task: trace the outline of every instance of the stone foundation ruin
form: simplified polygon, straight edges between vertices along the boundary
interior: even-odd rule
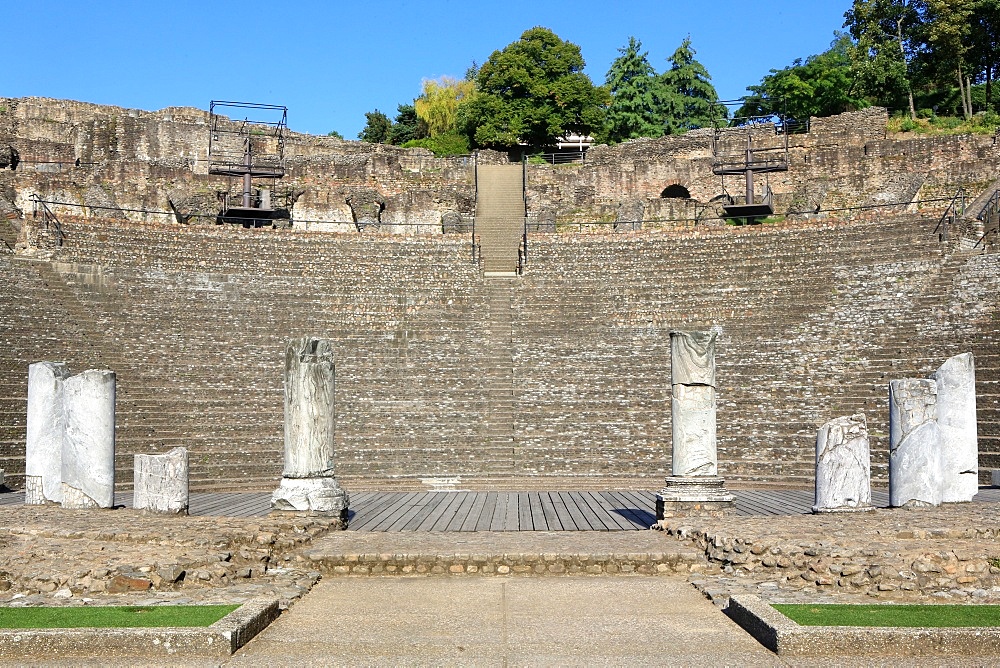
[[[730,483],[813,485],[816,429],[839,415],[867,414],[875,484],[886,482],[889,457],[887,380],[930,375],[944,358],[971,350],[977,359],[980,472],[999,466],[995,303],[1000,265],[990,243],[973,247],[983,227],[967,219],[945,243],[936,230],[945,202],[910,204],[967,190],[971,199],[997,179],[998,150],[992,137],[889,138],[880,109],[813,121],[810,134],[790,136],[790,170],[771,181],[778,212],[903,202],[850,217],[802,214],[772,225],[725,227],[707,210],[720,185],[711,172],[708,138],[699,133],[590,149],[582,166],[528,165],[529,250],[525,274],[502,285],[485,278],[471,258],[468,234],[441,234],[443,218],[456,230],[474,213],[475,186],[470,158],[436,159],[425,152],[290,134],[287,161],[293,229],[246,229],[215,225],[217,201],[203,157],[206,113],[186,108],[147,112],[25,97],[0,101],[0,144],[18,151],[18,167],[0,171],[0,227],[0,376],[3,380],[0,461],[11,487],[23,486],[27,364],[44,359],[63,359],[73,368],[111,368],[118,377],[116,483],[130,488],[134,454],[189,448],[191,490],[274,489],[282,474],[282,378],[285,341],[312,334],[332,341],[337,353],[336,420],[337,479],[348,489],[421,489],[423,480],[457,479],[462,488],[659,487],[671,466],[670,388],[660,372],[670,365],[670,330],[718,331],[718,474]],[[58,235],[33,217],[29,196],[36,193],[49,204],[60,225]],[[613,230],[624,202],[642,203],[642,226]],[[503,378],[509,432],[497,434],[497,378]],[[35,239],[14,254],[18,237]],[[506,157],[480,154],[481,163]]]

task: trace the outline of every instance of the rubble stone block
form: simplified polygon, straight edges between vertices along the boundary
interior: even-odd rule
[[[189,506],[189,461],[187,449],[178,447],[160,455],[138,454],[134,455],[134,494],[133,505],[134,509],[164,514],[176,514],[187,515]]]

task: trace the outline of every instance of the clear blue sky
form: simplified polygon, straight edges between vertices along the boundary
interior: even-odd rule
[[[353,139],[364,125],[364,112],[377,108],[394,117],[397,105],[419,96],[422,78],[461,77],[474,59],[480,64],[536,24],[581,47],[587,73],[596,84],[602,84],[609,66],[630,35],[640,39],[656,71],[665,69],[667,59],[687,34],[723,99],[738,98],[770,70],[826,50],[841,25],[850,0],[686,1],[509,0],[492,3],[458,0],[351,2],[312,0],[264,3],[223,0],[133,1],[9,0],[3,10],[7,35],[13,38],[0,79],[0,95],[66,98],[150,110],[171,106],[207,107],[211,98],[279,104],[288,106],[290,128],[318,135],[334,129]]]

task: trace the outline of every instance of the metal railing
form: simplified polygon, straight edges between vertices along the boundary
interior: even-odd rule
[[[54,213],[48,207],[46,201],[41,199],[37,194],[31,194],[28,199],[32,202],[32,218],[37,219],[40,214],[46,230],[51,229],[55,231],[55,235],[58,245],[61,246],[65,238],[61,225]]]
[[[518,260],[517,271],[518,275],[523,275],[528,259],[528,244],[527,221],[527,217],[525,217],[523,222],[521,239],[518,250]]]
[[[959,189],[952,198],[938,222],[933,232],[938,235],[940,241],[947,241],[949,237],[949,226],[954,224],[960,215],[964,214],[966,206],[966,194],[964,189]]]
[[[992,194],[984,206],[975,218],[984,224],[984,233],[976,243],[974,248],[979,246],[986,238],[990,234],[1000,230],[1000,187],[992,193]]]

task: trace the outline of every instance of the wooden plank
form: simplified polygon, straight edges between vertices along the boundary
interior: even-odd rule
[[[488,498],[488,494],[484,492],[475,493],[475,499],[467,517],[459,529],[459,531],[476,531],[476,527],[480,524],[481,517],[484,513],[484,509]]]
[[[516,530],[523,531],[530,531],[534,530],[533,522],[531,515],[530,504],[527,492],[517,492],[518,512]]]
[[[402,531],[413,531],[417,530],[424,520],[429,517],[437,506],[446,500],[447,492],[437,492],[433,491],[428,493],[427,499],[418,512],[408,519],[404,525],[397,530]]]
[[[566,501],[567,508],[571,502],[574,503],[584,522],[588,524],[593,531],[607,531],[608,527],[596,517],[582,497],[579,492],[570,492],[569,497]],[[577,527],[581,524],[577,519]]]
[[[592,505],[596,503],[607,516],[618,525],[620,530],[628,530],[647,529],[649,525],[645,526],[638,522],[635,522],[621,513],[619,506],[621,505],[605,492],[595,492],[590,494]]]
[[[380,531],[395,532],[401,531],[404,526],[416,515],[422,511],[430,501],[429,496],[430,492],[418,492],[416,496],[408,502],[402,510],[395,515],[390,524],[380,527]]]
[[[452,492],[453,497],[445,510],[433,525],[427,530],[433,532],[441,532],[446,530],[449,525],[454,519],[465,500],[470,494],[466,492]]]
[[[488,492],[486,495],[486,501],[480,515],[479,520],[474,530],[479,532],[484,531],[490,531],[497,502],[498,496],[497,492]]]
[[[374,505],[371,507],[369,512],[362,515],[359,512],[360,517],[360,521],[356,520],[353,526],[349,525],[349,530],[360,531],[370,531],[372,527],[378,524],[386,515],[391,513],[404,501],[407,496],[405,493],[392,493],[385,498],[383,503]]]
[[[504,517],[504,531],[516,531],[520,529],[519,522],[520,511],[519,513],[520,494],[511,491],[508,495],[506,510]]]
[[[617,531],[621,529],[617,522],[613,520],[601,507],[590,502],[590,492],[572,492],[573,498],[576,502],[577,507],[587,518],[591,526],[600,531]]]
[[[509,493],[505,492],[498,492],[496,503],[490,525],[490,531],[505,531],[505,521],[509,500]]]
[[[564,492],[559,494],[571,518],[577,529],[587,531],[595,529],[579,509],[576,503],[572,492]]]
[[[461,528],[471,512],[474,505],[480,494],[474,493],[466,493],[461,504],[456,511],[451,521],[445,526],[444,531],[451,532],[456,532],[461,531]]]
[[[563,530],[570,531],[576,531],[578,528],[571,516],[562,497],[563,493],[559,492],[551,492],[550,496],[553,506]]]
[[[429,531],[434,524],[442,515],[456,498],[456,492],[441,491],[437,491],[433,494],[441,496],[440,502],[436,504],[432,510],[420,523],[414,530],[417,531]]]
[[[553,531],[559,531],[563,530],[562,524],[556,511],[550,494],[543,491],[540,495],[540,499],[542,510],[546,525],[548,530]]]
[[[424,493],[420,492],[411,492],[404,495],[403,499],[392,507],[391,512],[383,513],[379,521],[369,527],[369,531],[376,531],[383,532],[403,515],[408,512]]]
[[[541,504],[541,496],[539,492],[529,492],[528,496],[530,512],[532,520],[533,530],[538,531],[545,531],[549,529]]]
[[[655,523],[655,507],[651,513],[645,507],[645,498],[637,498],[620,491],[611,491],[602,493],[607,497],[608,501],[623,519],[636,527],[649,528],[643,524],[651,517],[649,524]],[[650,513],[648,516],[644,513]]]

